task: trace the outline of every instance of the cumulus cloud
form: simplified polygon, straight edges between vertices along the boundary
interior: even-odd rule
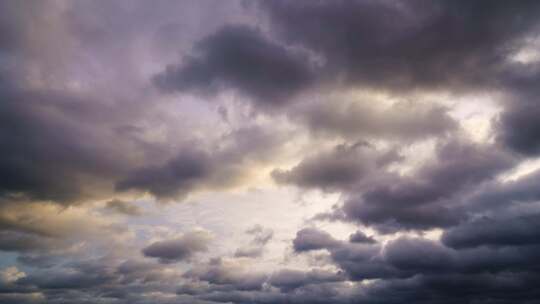
[[[178,238],[169,240],[157,241],[142,249],[142,252],[144,256],[152,258],[158,258],[161,263],[168,263],[177,262],[188,259],[198,252],[203,252],[208,250],[208,245],[211,239],[211,235],[207,232],[203,231],[193,231],[185,234]]]
[[[333,75],[343,73],[345,80],[363,85],[395,90],[426,89],[446,89],[455,90],[492,84],[496,81],[500,70],[506,63],[505,58],[514,47],[524,43],[522,39],[534,29],[538,15],[538,3],[524,2],[514,6],[504,2],[480,2],[470,3],[466,1],[425,3],[421,1],[402,3],[363,1],[340,1],[336,3],[297,1],[291,4],[286,1],[276,1],[263,5],[278,33],[291,43],[298,43],[317,50],[325,59],[327,68]]]
[[[349,241],[352,243],[374,243],[376,242],[374,238],[370,236],[367,236],[366,234],[359,230],[349,236]]]
[[[493,180],[496,175],[510,168],[515,162],[514,158],[503,151],[493,149],[489,146],[485,146],[458,140],[445,143],[439,146],[436,152],[437,158],[430,163],[423,165],[414,175],[401,177],[391,177],[386,180],[378,181],[361,192],[345,201],[342,211],[347,218],[359,221],[369,225],[373,225],[381,231],[390,231],[401,228],[410,229],[422,229],[434,227],[445,227],[457,224],[463,216],[461,208],[451,208],[452,204],[459,205],[451,200],[460,193],[465,192],[481,183]]]
[[[536,1],[369,1],[199,1],[137,1],[93,2],[0,2],[0,303],[112,303],[116,304],[229,303],[534,303],[539,299],[540,205],[538,158],[540,150],[539,95],[539,63],[540,3]]]
[[[167,201],[176,199],[181,200],[185,198],[192,192],[209,189],[233,188],[243,182],[257,166],[265,163],[267,159],[271,159],[273,153],[279,153],[279,144],[285,141],[281,134],[273,134],[258,126],[251,126],[232,131],[224,136],[221,147],[217,147],[211,151],[203,147],[197,147],[197,143],[186,144],[185,148],[181,149],[176,156],[160,165],[153,165],[132,170],[125,178],[116,182],[115,189],[121,192],[131,190],[150,193],[159,199]]]
[[[168,91],[192,91],[205,92],[228,88],[236,89],[254,99],[255,102],[263,107],[287,103],[290,96],[309,85],[313,77],[310,65],[301,54],[297,54],[265,37],[262,32],[244,25],[237,25],[224,27],[197,44],[195,55],[185,58],[180,65],[169,65],[165,71],[154,78],[154,82],[158,87]]]
[[[339,242],[333,238],[330,234],[324,231],[314,228],[305,228],[297,232],[296,237],[293,242],[293,244],[295,251],[299,252],[331,248],[339,244]]]
[[[274,170],[272,173],[273,178],[280,184],[293,184],[301,187],[321,189],[327,191],[334,191],[344,189],[350,189],[359,183],[363,178],[368,176],[377,169],[383,167],[400,158],[396,151],[389,151],[385,153],[379,152],[367,142],[359,142],[351,145],[347,144],[342,144],[335,146],[331,151],[322,151],[318,153],[307,157],[294,167],[289,170]]]

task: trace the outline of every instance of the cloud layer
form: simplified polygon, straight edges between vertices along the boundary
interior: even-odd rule
[[[105,303],[109,304],[234,303],[537,303],[539,298],[540,214],[540,134],[538,81],[540,77],[540,3],[536,1],[281,1],[136,1],[89,3],[3,1],[0,10],[0,303]]]

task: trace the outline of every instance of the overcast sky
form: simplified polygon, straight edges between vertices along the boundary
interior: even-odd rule
[[[454,0],[357,0],[223,1],[219,0],[157,1],[32,1],[0,0],[0,304],[48,303],[53,304],[191,304],[363,303],[367,304],[444,303],[496,304],[540,303],[540,7],[540,1]]]

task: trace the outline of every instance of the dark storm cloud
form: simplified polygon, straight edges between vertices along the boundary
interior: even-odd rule
[[[256,3],[258,11],[239,11],[240,2],[99,2],[89,4],[0,2],[0,249],[6,257],[1,264],[14,262],[23,269],[3,269],[0,273],[0,303],[94,304],[263,303],[319,304],[474,303],[537,303],[540,298],[539,171],[509,180],[497,178],[540,153],[538,62],[518,62],[514,57],[539,36],[540,3],[536,1],[341,1],[273,1]],[[138,216],[142,210],[112,196],[149,193],[160,200],[180,200],[197,191],[230,189],[250,179],[251,173],[270,172],[277,183],[336,192],[343,198],[328,218],[345,221],[359,230],[343,241],[318,228],[303,228],[293,238],[294,260],[321,255],[317,269],[306,269],[288,260],[266,272],[259,270],[276,261],[262,254],[273,239],[273,230],[256,226],[248,231],[246,246],[222,248],[233,256],[205,260],[210,238],[205,232],[189,232],[177,238],[154,242],[130,257],[130,246],[123,247],[108,239],[127,231],[139,240],[139,228],[148,224],[145,218],[122,217],[122,224],[101,223],[109,212]],[[461,131],[455,109],[415,101],[416,96],[443,93],[449,100],[492,92],[502,112],[493,121],[489,143],[481,144],[458,138]],[[207,124],[206,106],[187,102],[168,105],[162,93],[194,93],[211,100],[224,91],[238,92],[260,111],[260,116],[236,117],[238,104],[216,105],[227,129]],[[299,133],[309,131],[305,148],[314,151],[288,170],[270,167],[280,145],[298,140],[277,134],[281,124]],[[437,141],[434,157],[402,175],[392,170],[409,161],[400,149],[427,139]],[[350,100],[329,95],[349,91],[369,96]],[[427,239],[424,231],[441,227],[441,240]],[[183,125],[183,117],[193,118],[209,129]],[[364,235],[364,225],[391,236]],[[93,201],[106,202],[96,215],[94,205],[72,206]],[[396,103],[384,109],[374,94]],[[168,122],[163,112],[182,112]],[[180,50],[183,58],[175,63],[172,54]],[[116,243],[133,241],[129,238],[115,238]],[[68,213],[72,217],[65,223],[60,219]],[[199,220],[206,224],[206,209]],[[328,150],[319,148],[344,142]],[[192,41],[199,41],[187,52]]]
[[[169,263],[176,262],[188,259],[198,252],[203,252],[208,250],[208,244],[210,241],[210,236],[208,233],[201,231],[195,231],[193,232],[187,233],[177,239],[167,240],[155,242],[144,248],[142,251],[145,257],[158,258],[161,263]]]
[[[488,184],[483,187],[479,187],[471,196],[465,198],[465,204],[467,209],[473,212],[479,212],[495,214],[503,209],[514,206],[512,204],[521,205],[532,205],[540,199],[540,191],[537,186],[540,181],[540,171],[536,170],[517,179],[504,182],[496,181]]]
[[[352,243],[374,243],[377,241],[372,237],[367,235],[360,230],[354,233],[349,236],[349,241]]]
[[[250,270],[238,265],[229,265],[225,263],[220,259],[214,259],[207,265],[202,267],[194,268],[185,273],[183,277],[198,281],[199,285],[195,285],[190,288],[193,293],[202,288],[205,289],[226,291],[245,290],[260,290],[267,279],[268,275],[264,273]],[[200,285],[201,281],[210,284],[210,286]],[[184,285],[184,289],[188,287]]]
[[[23,265],[29,266],[37,268],[49,268],[57,264],[59,264],[62,259],[60,255],[55,256],[49,255],[43,255],[39,254],[22,254],[17,257],[17,261]]]
[[[288,43],[305,47],[318,53],[323,59],[324,82],[342,80],[345,85],[369,87],[402,94],[413,90],[460,92],[502,91],[507,95],[504,102],[506,110],[502,113],[498,130],[500,141],[516,151],[529,156],[537,155],[539,150],[540,134],[536,116],[539,93],[534,84],[538,82],[538,63],[523,64],[512,60],[513,56],[535,39],[539,29],[540,5],[534,1],[521,1],[517,3],[502,1],[411,1],[405,2],[377,1],[339,1],[330,3],[313,1],[271,1],[260,5],[270,18],[273,30]],[[349,118],[352,114],[339,115],[331,106],[331,111],[311,111],[302,115],[307,124],[320,132],[337,132],[347,134],[365,131],[366,126],[380,133],[386,128],[377,127],[377,123],[359,122]],[[414,125],[404,125],[395,129],[395,135],[414,131]],[[390,126],[406,122],[395,120],[384,126]],[[443,119],[432,126],[442,126]],[[420,132],[420,136],[428,136],[427,132]]]
[[[309,1],[273,1],[262,5],[269,15],[271,22],[278,34],[291,43],[303,45],[318,52],[324,57],[326,69],[334,75],[342,75],[346,81],[374,87],[410,90],[416,88],[439,89],[452,89],[493,84],[511,51],[522,43],[522,39],[538,24],[539,4],[534,1],[523,1],[516,4],[503,1],[413,1],[403,2],[381,1],[341,1],[331,2]]]
[[[401,238],[388,244],[385,248],[385,260],[391,265],[402,271],[411,271],[415,274],[420,273],[436,273],[451,269],[453,265],[453,257],[450,250],[449,250],[443,246],[431,241],[418,239],[413,239]]]
[[[157,197],[183,197],[192,190],[199,181],[208,177],[211,173],[212,159],[205,151],[192,149],[187,149],[179,154],[179,155],[162,166],[143,168],[133,172],[131,176],[117,183],[116,189],[120,191],[132,189],[146,190]]]
[[[103,273],[89,273],[85,272],[80,269],[65,269],[61,271],[57,271],[47,270],[46,272],[36,273],[30,276],[25,277],[18,280],[17,283],[21,285],[33,285],[39,288],[48,289],[73,289],[75,290],[93,287],[105,284],[114,278],[113,274]]]
[[[491,147],[457,140],[439,145],[436,150],[437,159],[424,165],[414,175],[402,177],[392,177],[377,181],[360,194],[352,197],[345,202],[342,210],[346,218],[359,221],[365,224],[372,225],[381,231],[394,231],[401,228],[410,229],[424,229],[432,227],[445,227],[456,224],[463,215],[456,202],[452,207],[452,198],[464,191],[469,191],[483,182],[490,181],[498,174],[515,164],[515,160],[512,156]]]
[[[361,281],[367,279],[404,279],[422,275],[426,276],[482,273],[486,271],[493,273],[503,273],[508,270],[517,272],[528,271],[534,274],[539,270],[535,267],[527,269],[540,248],[537,244],[536,240],[524,239],[520,242],[501,244],[497,247],[459,248],[450,248],[439,242],[420,238],[412,238],[402,237],[391,241],[383,246],[376,244],[354,244],[343,242],[339,243],[335,246],[326,248],[330,252],[332,261],[346,273],[352,281]],[[514,227],[520,223],[513,223]]]
[[[71,6],[58,3],[19,3],[15,1],[2,2],[2,44],[7,43],[9,47],[2,46],[0,53],[1,66],[0,71],[0,151],[0,196],[12,198],[23,196],[30,200],[51,201],[66,205],[83,202],[89,199],[100,198],[110,192],[110,183],[128,168],[133,155],[126,152],[126,148],[138,146],[130,136],[119,136],[118,129],[131,124],[127,116],[138,117],[139,109],[134,101],[129,107],[125,106],[128,99],[124,94],[90,86],[97,82],[89,76],[106,77],[100,67],[100,60],[87,54],[89,50],[95,51],[94,56],[99,57],[103,55],[94,44],[83,49],[79,48],[82,39],[69,29]],[[116,88],[120,90],[125,83],[117,78]],[[124,61],[116,60],[118,71]],[[132,93],[139,89],[131,88]]]
[[[233,187],[241,183],[257,165],[271,159],[274,153],[278,151],[279,146],[285,139],[281,134],[277,134],[259,126],[252,126],[233,130],[224,135],[216,146],[207,147],[198,142],[185,143],[175,157],[160,165],[153,165],[133,170],[123,179],[116,182],[116,191],[136,190],[150,193],[159,199],[167,201],[175,199],[183,199],[192,192],[203,189],[221,189]]]
[[[443,243],[454,248],[463,248],[483,246],[510,246],[532,244],[540,244],[540,214],[529,214],[513,218],[503,219],[481,218],[445,231],[442,237]]]
[[[146,90],[147,78],[134,51],[135,45],[149,42],[162,23],[177,21],[179,8],[204,9],[209,3],[186,2],[182,5],[164,1],[149,7],[144,1],[92,4],[56,3],[44,5],[40,3],[26,4],[8,1],[2,4],[0,88],[0,159],[0,196],[26,196],[29,200],[50,201],[67,205],[95,199],[108,199],[114,190],[114,184],[138,167],[147,167],[146,162],[155,163],[155,158],[169,159],[172,152],[160,142],[149,143],[144,139],[145,125],[153,128],[161,123],[151,119],[159,100]],[[192,39],[191,34],[183,37],[183,43]],[[234,10],[235,4],[227,8],[229,16]],[[161,49],[157,45],[153,50],[159,53]]]
[[[65,246],[65,244],[61,239],[57,239],[38,234],[26,233],[18,231],[10,230],[2,230],[0,233],[0,251],[4,251],[19,252],[21,253],[26,252],[31,252],[47,250],[58,248]]]
[[[274,286],[279,288],[283,291],[293,290],[299,287],[314,284],[320,284],[326,282],[336,282],[343,281],[344,277],[339,273],[325,271],[319,270],[313,270],[309,272],[298,271],[296,270],[284,269],[277,272],[273,273],[269,280],[269,283]]]
[[[293,242],[294,249],[296,252],[300,252],[331,248],[337,246],[339,243],[339,241],[333,238],[331,235],[324,231],[314,228],[305,228],[297,232],[296,236]]]
[[[285,184],[293,184],[300,187],[321,189],[327,191],[333,191],[346,189],[350,189],[363,179],[364,177],[368,176],[376,170],[398,159],[399,155],[391,151],[386,153],[379,153],[368,142],[360,142],[352,145],[344,144],[337,145],[333,150],[320,152],[314,155],[307,157],[290,170],[274,170],[271,175],[278,183]]]
[[[540,65],[537,59],[532,62],[522,63],[515,69],[505,75],[505,80],[507,92],[505,108],[496,122],[498,140],[517,152],[527,156],[536,156],[540,151],[540,128],[538,122],[535,118],[538,113],[538,102],[540,98],[540,91],[537,84],[540,79]],[[527,47],[530,49],[537,49],[536,45]]]
[[[167,91],[192,91],[205,92],[227,88],[234,88],[253,98],[255,102],[261,105],[278,105],[286,103],[293,94],[309,85],[313,77],[309,64],[301,55],[273,42],[264,36],[260,31],[244,25],[227,26],[198,43],[192,56],[185,57],[180,65],[169,65],[166,70],[154,78],[154,83],[159,87]]]
[[[2,146],[0,164],[0,195],[23,194],[34,200],[51,200],[67,204],[77,202],[82,198],[93,196],[85,186],[86,182],[110,179],[122,172],[127,162],[113,159],[119,151],[104,144],[108,137],[116,136],[114,132],[92,126],[93,122],[99,122],[97,116],[102,110],[92,105],[92,101],[68,93],[49,91],[30,91],[11,86],[9,87],[0,87],[0,93],[3,101],[0,105],[0,145]]]
[[[500,141],[512,149],[527,156],[537,156],[540,152],[540,123],[538,119],[540,112],[540,108],[538,104],[540,100],[540,94],[524,97],[525,100],[514,103],[509,105],[505,112],[502,113],[498,125],[500,131],[498,137]]]

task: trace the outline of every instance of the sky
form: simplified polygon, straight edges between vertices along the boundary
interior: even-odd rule
[[[335,304],[464,303],[475,304],[540,303],[540,35],[540,1],[458,0],[308,0],[236,1],[204,0],[30,1],[0,0],[0,304],[278,304]]]

